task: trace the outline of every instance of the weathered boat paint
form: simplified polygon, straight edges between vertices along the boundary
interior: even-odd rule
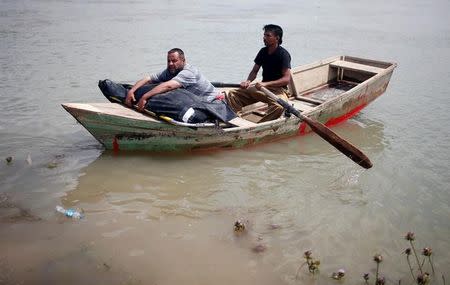
[[[352,117],[361,111],[367,104],[363,104],[356,108],[352,111],[342,116],[328,120],[325,124],[325,125],[330,127],[338,124],[344,122]]]
[[[112,143],[112,147],[114,152],[118,152],[120,150],[118,140],[117,142],[117,137],[115,136]]]
[[[71,114],[101,143],[107,148],[115,151],[124,150],[142,150],[156,152],[180,152],[217,149],[224,148],[239,148],[278,140],[298,135],[304,135],[312,131],[310,127],[295,116],[284,118],[247,127],[232,127],[219,130],[215,128],[192,128],[172,125],[141,114],[117,104],[109,103],[83,104],[71,103],[62,105]],[[298,96],[314,94],[314,88],[327,85],[329,81],[340,76],[344,79],[353,78],[360,82],[356,86],[336,97],[327,100],[318,106],[305,108],[301,113],[329,126],[341,123],[354,116],[386,90],[396,64],[344,56],[337,56],[312,64],[294,68],[292,78],[291,91]],[[376,75],[363,70],[359,73],[356,69],[350,69],[347,74],[347,66],[353,62],[358,68],[366,64],[369,72],[376,70]],[[337,62],[344,62],[346,67],[341,70]],[[293,101],[302,108],[300,101]]]
[[[299,130],[298,134],[300,135],[304,135],[307,134],[306,130],[307,124],[303,122],[301,123],[300,124],[298,130]]]

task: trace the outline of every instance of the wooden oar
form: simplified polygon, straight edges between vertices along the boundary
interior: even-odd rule
[[[239,88],[240,86],[240,84],[232,83],[216,82],[211,82],[211,83],[214,87],[223,88],[227,87],[234,88]]]
[[[311,118],[304,116],[296,109],[287,102],[282,99],[278,97],[266,88],[261,86],[261,91],[266,95],[274,100],[288,111],[296,116],[306,123],[312,130],[332,145],[341,152],[358,164],[363,167],[367,169],[371,168],[373,165],[367,156],[363,153],[357,148],[339,136],[323,124]]]

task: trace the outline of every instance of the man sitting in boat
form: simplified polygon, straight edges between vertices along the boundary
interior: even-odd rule
[[[211,83],[193,66],[186,63],[184,52],[178,48],[169,49],[167,56],[167,68],[159,73],[147,76],[135,83],[135,85],[128,91],[125,103],[130,107],[132,107],[132,103],[136,101],[135,94],[136,90],[146,84],[156,83],[159,84],[141,96],[138,102],[138,110],[142,111],[150,97],[176,89],[183,88],[192,93],[201,97],[205,100],[211,102],[220,94]]]
[[[186,63],[184,52],[178,48],[174,48],[168,51],[167,58],[167,68],[160,72],[143,78],[130,87],[122,84],[118,84],[108,80],[99,81],[99,86],[105,96],[111,101],[118,100],[130,107],[134,107],[141,111],[145,109],[159,115],[164,115],[181,122],[190,123],[200,123],[208,121],[213,121],[218,119],[222,121],[227,122],[236,117],[236,114],[228,107],[219,91],[193,66]]]
[[[241,111],[243,107],[260,101],[268,104],[268,108],[266,114],[261,118],[259,122],[263,122],[279,118],[284,113],[284,108],[268,97],[259,89],[264,86],[281,99],[288,100],[289,94],[287,87],[291,78],[291,57],[288,51],[281,46],[282,42],[283,31],[281,27],[277,25],[270,24],[263,27],[264,35],[263,39],[265,46],[258,53],[254,61],[254,65],[248,76],[246,81],[240,83],[241,88],[232,90],[228,93],[226,98],[229,105],[235,112]],[[255,84],[250,83],[256,79],[260,67],[263,67],[262,81]]]

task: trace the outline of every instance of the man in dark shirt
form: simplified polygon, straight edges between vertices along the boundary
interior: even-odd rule
[[[287,88],[291,78],[290,68],[291,70],[291,58],[289,52],[281,46],[283,31],[281,27],[277,25],[269,24],[264,27],[264,42],[265,46],[258,53],[254,61],[255,63],[251,71],[248,76],[246,81],[240,83],[240,89],[231,90],[227,95],[227,102],[232,109],[237,112],[241,111],[242,107],[255,103],[259,101],[264,102],[268,104],[268,109],[266,113],[259,122],[263,122],[279,118],[283,114],[284,108],[268,97],[259,88],[265,87],[284,100],[288,100],[289,92]],[[263,68],[262,81],[252,84],[250,83],[255,80],[261,66]]]

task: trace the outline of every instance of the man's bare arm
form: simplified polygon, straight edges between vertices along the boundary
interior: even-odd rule
[[[240,86],[245,89],[248,88],[248,87],[252,81],[256,79],[258,72],[260,68],[260,66],[256,64],[255,64],[252,69],[248,76],[246,81],[242,82],[241,82]]]
[[[182,87],[181,83],[175,80],[169,80],[158,85],[151,90],[144,94],[141,98],[138,103],[138,110],[142,111],[144,109],[147,102],[149,98],[155,95],[163,93]]]
[[[285,68],[282,72],[282,77],[279,79],[273,81],[263,82],[258,83],[259,86],[270,87],[281,87],[285,86],[289,84],[291,79],[291,73],[289,68]]]
[[[145,76],[145,77],[135,83],[131,89],[127,92],[125,103],[127,106],[132,107],[133,102],[136,102],[134,92],[141,87],[146,84],[152,82],[150,76]]]

